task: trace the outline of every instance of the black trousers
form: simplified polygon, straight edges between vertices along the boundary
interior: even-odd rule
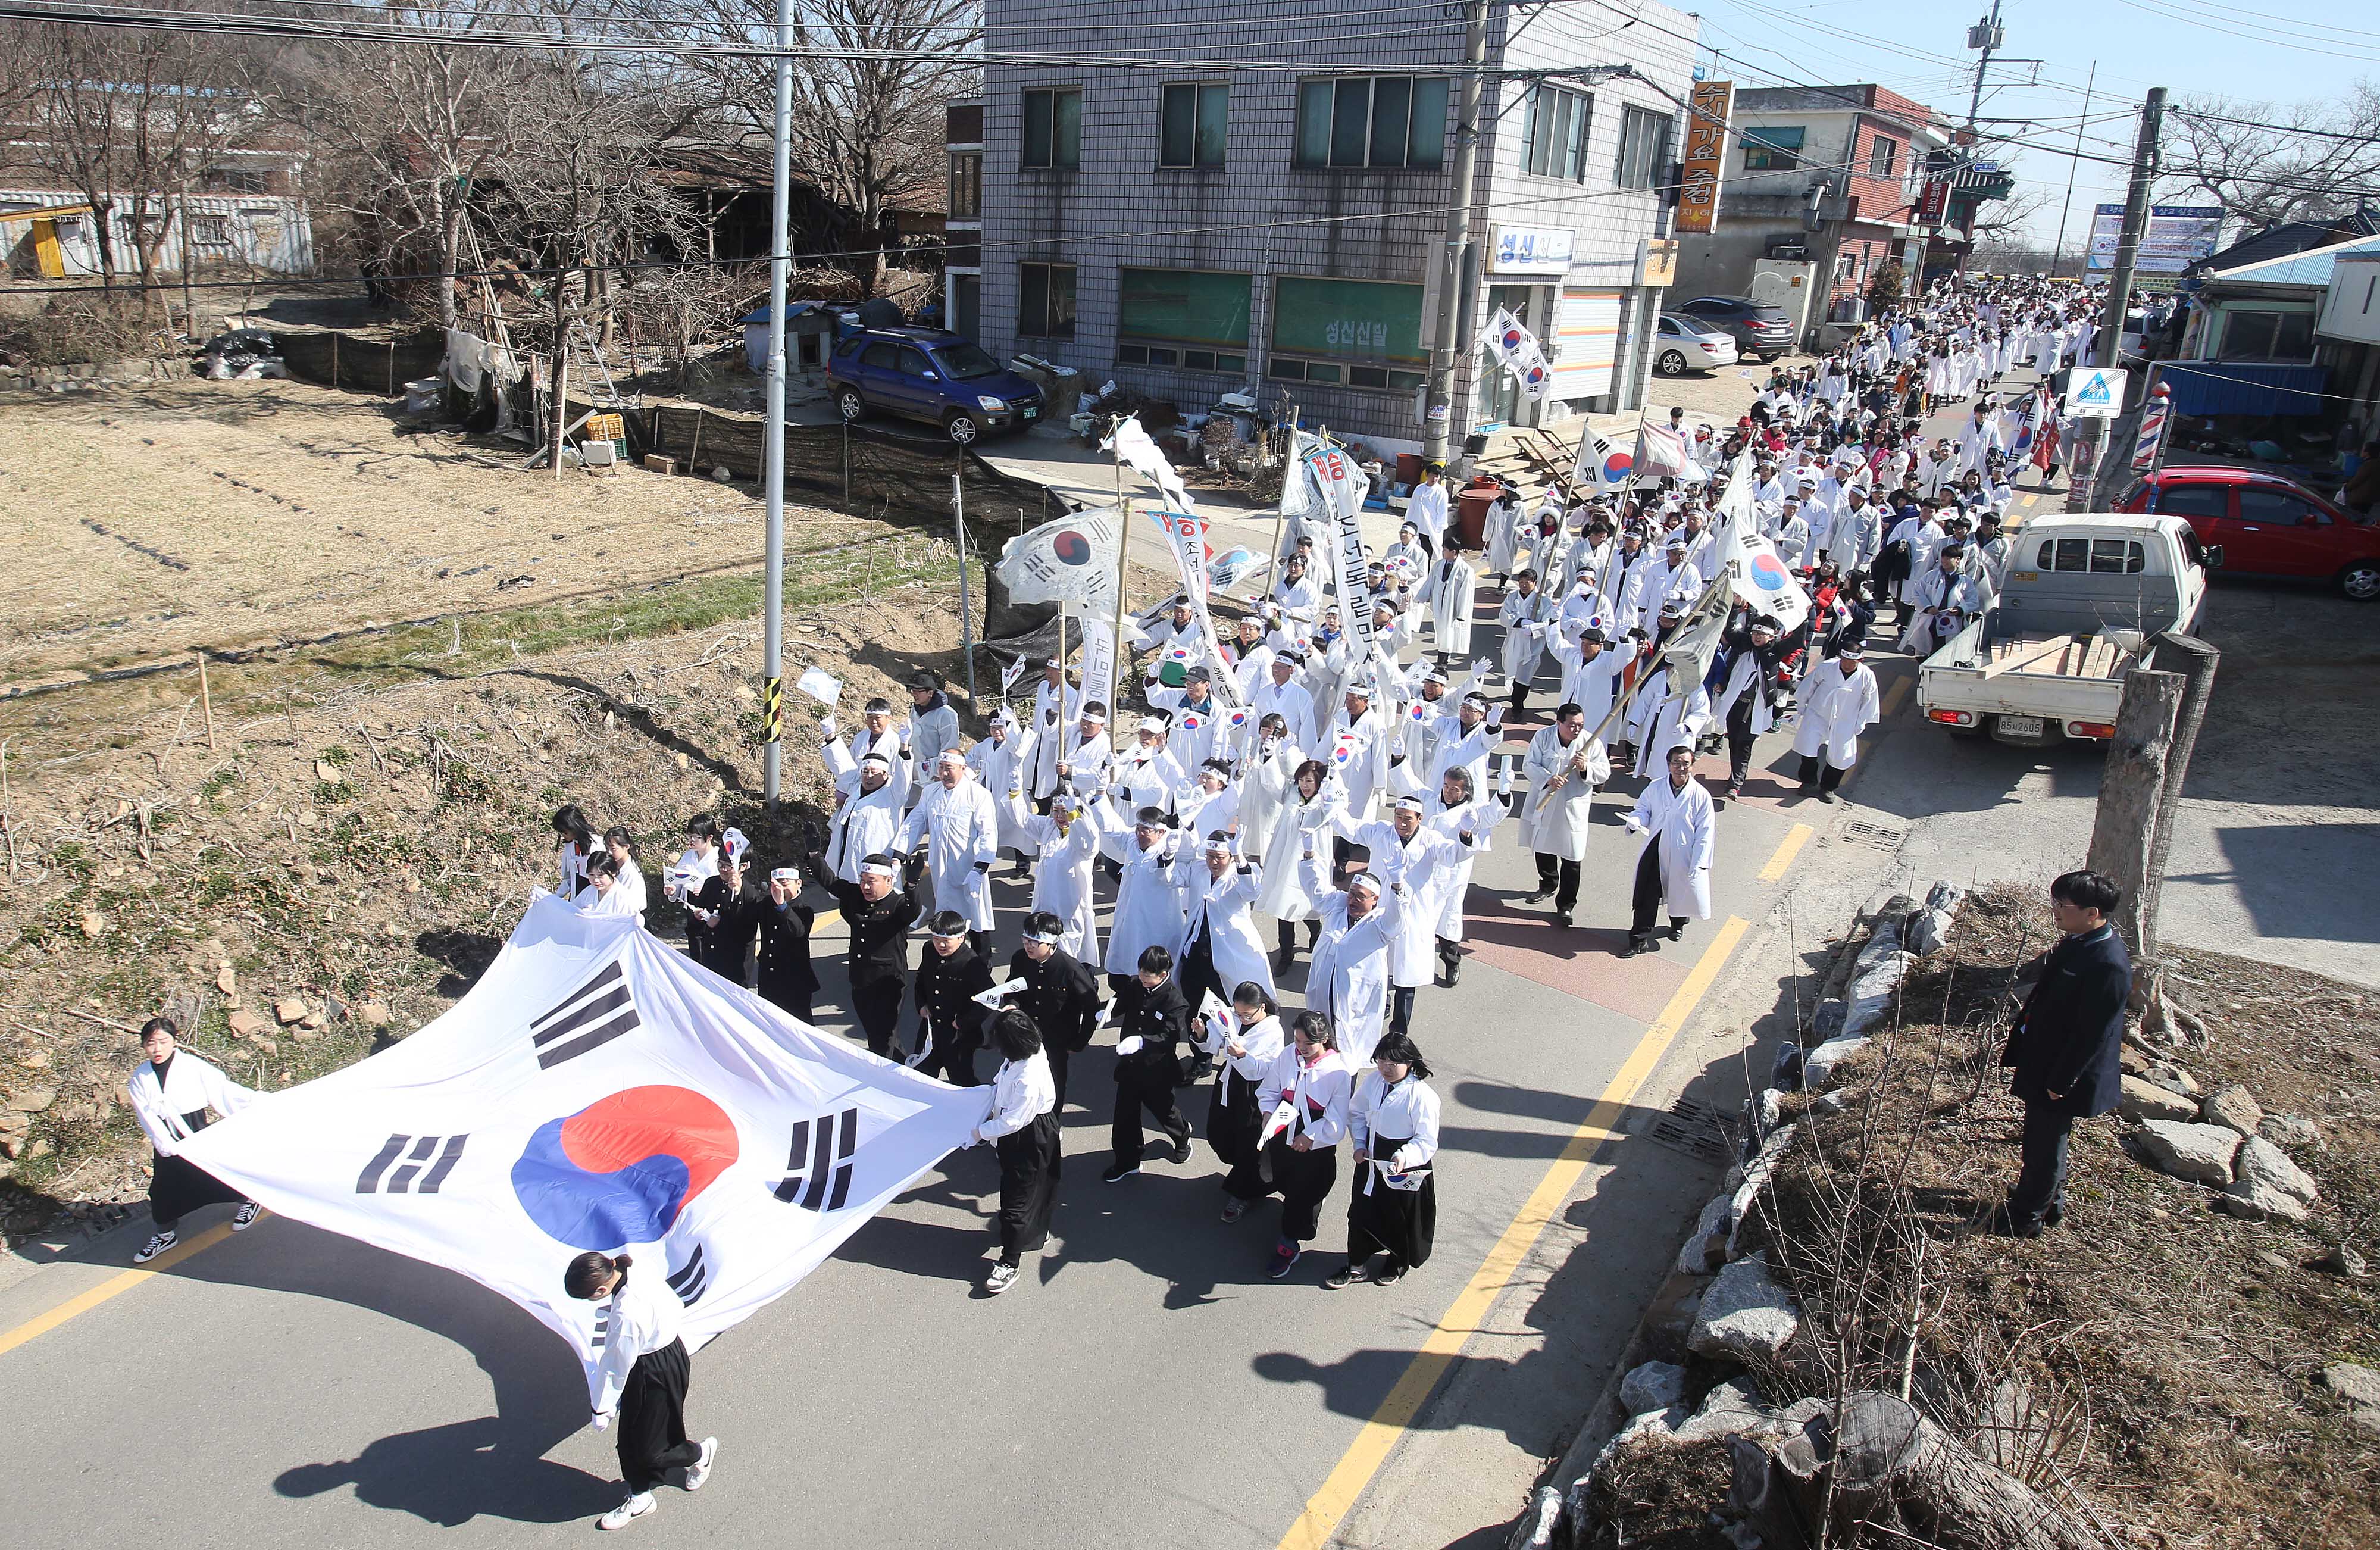
[[[1809,755],[1801,760],[1799,769],[1799,782],[1805,788],[1815,785],[1822,791],[1832,791],[1840,787],[1848,771],[1835,766],[1822,755]]]
[[[1645,846],[1637,868],[1632,901],[1633,913],[1631,930],[1632,937],[1641,941],[1652,935],[1663,898],[1663,885],[1659,842],[1658,838]],[[1686,916],[1673,914],[1670,917],[1672,926],[1683,926]]]
[[[1040,1251],[1046,1242],[1061,1173],[1062,1149],[1059,1127],[1054,1110],[1034,1119],[1022,1129],[996,1140],[1001,1178],[999,1218],[1002,1263],[1014,1266],[1023,1252]]]
[[[982,1029],[968,1030],[934,1025],[927,1031],[931,1043],[930,1051],[917,1068],[926,1075],[939,1075],[954,1086],[964,1088],[982,1085],[976,1069],[976,1056],[983,1047]]]
[[[1227,1006],[1231,1003],[1233,987],[1222,985],[1214,964],[1211,932],[1202,929],[1196,940],[1186,945],[1179,962],[1177,976],[1184,998],[1194,1009],[1200,1006],[1202,992],[1210,990]]]
[[[1176,1107],[1174,1060],[1155,1060],[1139,1054],[1119,1060],[1116,1068],[1117,1092],[1111,1128],[1111,1147],[1117,1166],[1135,1165],[1140,1161],[1146,1143],[1143,1111],[1177,1144],[1188,1139],[1191,1128]]]
[[[1547,853],[1534,853],[1540,887],[1556,891],[1555,902],[1558,909],[1567,911],[1574,909],[1579,896],[1581,878],[1581,863]]]
[[[1730,782],[1731,787],[1740,786],[1747,777],[1756,740],[1747,724],[1740,729],[1731,717],[1726,733],[1730,762]]]
[[[1066,1098],[1069,1065],[1072,1052],[1054,1043],[1045,1042],[1044,1050],[1052,1076],[1055,1091],[1055,1101],[1051,1111],[1054,1116],[1062,1111]]]
[[[1294,1150],[1284,1136],[1275,1138],[1267,1147],[1275,1184],[1283,1197],[1281,1235],[1284,1240],[1302,1245],[1312,1240],[1318,1230],[1320,1207],[1335,1184],[1337,1171],[1337,1148],[1318,1146],[1303,1153]]]
[[[1402,1033],[1410,1031],[1410,1024],[1418,987],[1392,986],[1391,1007],[1389,1025],[1390,1031]]]
[[[900,978],[889,978],[852,986],[852,1011],[865,1035],[870,1052],[889,1059],[894,1056],[900,1012],[905,986]]]
[[[1295,922],[1283,920],[1277,921],[1277,943],[1279,950],[1283,953],[1293,952],[1295,946],[1294,934]],[[1309,951],[1318,940],[1321,923],[1318,917],[1309,917],[1305,921],[1307,947]]]
[[[764,999],[804,1022],[813,1021],[812,995],[808,993],[796,994],[791,991],[762,985],[759,992]]]
[[[2062,1207],[2072,1117],[2049,1112],[2047,1105],[2027,1103],[2021,1138],[2021,1171],[2008,1197],[2008,1213],[2017,1225],[2037,1227],[2052,1205]]]
[[[687,1439],[682,1409],[690,1381],[690,1361],[682,1341],[674,1340],[671,1345],[638,1357],[624,1385],[616,1419],[617,1452],[625,1482],[631,1494],[643,1495],[662,1483],[669,1469],[688,1467],[700,1461],[700,1446]]]

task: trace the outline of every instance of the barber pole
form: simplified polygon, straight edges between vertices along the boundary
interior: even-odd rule
[[[2153,472],[2161,464],[2165,440],[2170,421],[2170,397],[2168,386],[2160,381],[2153,391],[2144,407],[2131,462],[2131,470],[2138,475]]]

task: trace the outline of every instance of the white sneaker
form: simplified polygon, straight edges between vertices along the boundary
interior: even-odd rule
[[[1019,1267],[1002,1263],[996,1263],[990,1274],[985,1284],[985,1290],[988,1295],[997,1295],[1006,1290],[1015,1283],[1019,1275]]]
[[[145,1263],[174,1246],[177,1240],[177,1230],[168,1229],[155,1233],[133,1257],[133,1263],[137,1264]]]
[[[262,1209],[260,1203],[252,1201],[244,1202],[237,1207],[231,1224],[233,1232],[243,1231],[259,1218]]]
[[[712,1469],[718,1448],[718,1440],[714,1437],[705,1437],[702,1442],[699,1460],[686,1469],[683,1488],[689,1493],[699,1490],[706,1482]]]
[[[622,1529],[656,1509],[657,1503],[653,1495],[650,1492],[628,1495],[620,1506],[599,1518],[596,1523],[599,1529],[608,1531]]]

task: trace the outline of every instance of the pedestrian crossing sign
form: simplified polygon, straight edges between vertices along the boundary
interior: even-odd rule
[[[2115,419],[2120,415],[2124,401],[2127,371],[2119,369],[2093,369],[2076,372],[2068,401],[2069,413],[2080,418]]]

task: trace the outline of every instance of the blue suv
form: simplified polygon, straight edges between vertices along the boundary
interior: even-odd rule
[[[1043,416],[1043,396],[1038,385],[1002,368],[976,344],[955,334],[915,327],[862,329],[838,344],[828,366],[828,380],[844,419],[856,421],[873,409],[941,425],[953,444],[972,445],[989,432],[1027,427]]]

